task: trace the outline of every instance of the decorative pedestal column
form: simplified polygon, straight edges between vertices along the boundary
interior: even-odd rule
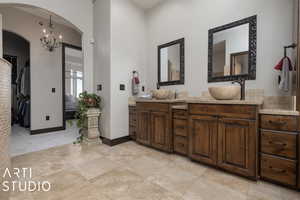
[[[90,144],[101,144],[102,142],[100,138],[99,125],[99,119],[101,114],[100,110],[95,108],[92,108],[88,110],[87,114],[87,118],[86,125],[83,131],[83,143]]]

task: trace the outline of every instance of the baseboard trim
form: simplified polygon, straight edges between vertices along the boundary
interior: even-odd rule
[[[131,137],[129,136],[125,136],[120,138],[119,138],[111,140],[112,139],[106,139],[108,138],[101,137],[103,144],[109,145],[110,146],[114,146],[127,142],[131,140]]]
[[[35,130],[31,130],[30,133],[31,135],[35,135],[40,134],[52,132],[61,131],[65,130],[65,127],[55,127],[51,128],[41,129]]]

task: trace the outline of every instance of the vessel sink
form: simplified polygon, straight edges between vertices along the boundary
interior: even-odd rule
[[[237,98],[240,94],[241,87],[237,85],[230,85],[228,86],[217,86],[209,87],[209,92],[211,96],[217,100],[232,100]]]

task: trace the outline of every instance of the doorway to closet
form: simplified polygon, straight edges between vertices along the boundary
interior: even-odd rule
[[[12,137],[16,137],[19,134],[29,134],[31,125],[31,119],[30,108],[31,102],[30,79],[30,43],[26,39],[19,35],[13,32],[3,30],[3,57],[12,64],[11,79],[11,113],[12,133]]]

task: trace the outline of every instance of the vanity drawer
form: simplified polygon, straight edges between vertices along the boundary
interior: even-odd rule
[[[153,111],[164,112],[169,112],[169,104],[167,103],[157,103],[153,102],[149,103],[144,103],[138,102],[136,105],[136,109],[139,110]]]
[[[178,110],[174,109],[173,112],[173,118],[180,119],[187,119],[187,111],[185,110]]]
[[[298,117],[293,116],[289,116],[271,115],[261,115],[261,128],[264,129],[274,130],[281,131],[291,131],[293,132],[298,131]]]
[[[297,153],[297,134],[283,133],[278,132],[266,131],[262,130],[261,133],[261,151],[264,153],[287,157],[292,159],[296,159]]]
[[[224,105],[204,104],[190,104],[189,107],[189,113],[193,115],[201,114],[206,115],[210,115],[221,116],[230,118],[249,119],[255,119],[257,115],[257,106],[245,105]]]
[[[296,170],[297,172],[296,165],[296,161],[292,161],[292,160],[277,158],[279,157],[270,156],[263,154],[261,156],[261,177],[265,178],[266,179],[271,180],[288,185],[292,186],[296,186],[297,181],[296,180]]]
[[[179,136],[187,137],[187,120],[177,119],[173,119],[173,127],[174,135]]]
[[[129,129],[129,134],[132,139],[135,139],[136,137],[136,127],[135,126],[131,126],[130,124]]]
[[[174,151],[180,154],[187,155],[188,151],[188,145],[187,138],[185,137],[179,136],[175,136],[174,139]]]
[[[134,126],[136,126],[136,112],[134,112],[130,111],[129,114],[129,125]]]

